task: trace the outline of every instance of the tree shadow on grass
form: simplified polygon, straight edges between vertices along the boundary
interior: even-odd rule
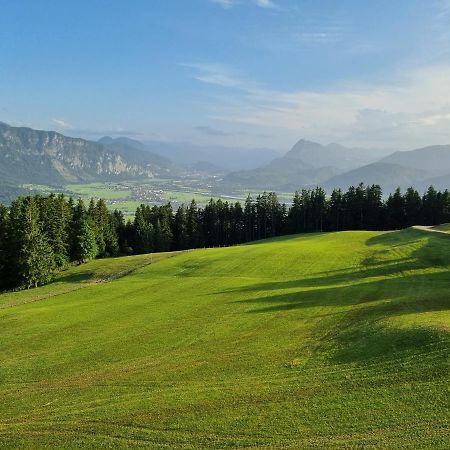
[[[447,349],[450,343],[450,333],[431,327],[406,326],[402,327],[386,325],[385,319],[420,313],[446,311],[450,310],[450,300],[448,294],[449,276],[447,272],[405,277],[400,281],[395,278],[368,282],[357,285],[323,288],[234,300],[235,303],[248,304],[256,306],[246,312],[250,314],[262,314],[305,310],[305,314],[296,315],[297,320],[332,320],[321,324],[314,331],[321,350],[330,355],[329,358],[334,364],[365,363],[370,360],[400,358],[412,353],[425,353],[430,345],[447,342]],[[417,296],[417,292],[423,292],[423,297]]]
[[[81,272],[65,274],[63,273],[54,280],[55,282],[72,283],[77,284],[75,283],[86,282],[91,281],[95,279],[95,272],[93,271],[83,271]]]
[[[425,358],[429,350],[439,348],[448,350],[448,333],[434,328],[415,326],[404,328],[385,327],[373,322],[366,326],[344,331],[338,334],[333,343],[334,347],[331,358],[331,362],[339,364],[362,363],[377,360],[392,360],[393,356],[421,355]],[[434,351],[433,358],[448,360],[448,352],[438,353]]]
[[[292,280],[280,281],[263,283],[242,287],[232,288],[215,293],[224,293],[262,291],[271,291],[285,289],[323,287],[344,284],[355,284],[364,283],[366,279],[381,277],[390,277],[402,272],[406,272],[419,269],[426,267],[421,265],[415,260],[411,258],[400,258],[395,260],[367,268],[362,268],[355,271],[354,268],[348,268],[327,272],[322,272],[322,276],[316,276]]]
[[[320,272],[313,277],[262,283],[244,287],[232,288],[223,292],[233,293],[259,291],[271,291],[284,289],[309,288],[366,283],[369,278],[390,278],[395,276],[405,279],[404,275],[415,271],[433,267],[441,270],[447,267],[450,274],[450,239],[446,236],[437,234],[424,237],[424,231],[410,229],[400,231],[390,232],[369,238],[366,242],[367,246],[382,246],[381,250],[376,250],[370,255],[361,261],[360,265],[355,271],[355,267],[349,267],[335,270]],[[396,247],[408,246],[418,242],[424,242],[421,246],[411,251],[409,255],[404,257],[378,260],[378,255],[383,254]]]
[[[266,295],[234,300],[233,303],[244,303],[257,305],[260,307],[247,311],[251,313],[259,313],[311,308],[350,306],[383,302],[392,306],[388,312],[395,314],[396,309],[393,305],[399,304],[401,311],[414,309],[419,311],[428,310],[445,310],[450,308],[450,301],[445,297],[425,299],[420,302],[411,302],[410,295],[414,286],[441,289],[443,294],[447,293],[450,280],[450,273],[445,272],[439,273],[404,276],[400,278],[389,278],[372,281],[367,281],[357,284],[327,287],[319,287],[315,289],[301,290],[274,295]],[[295,282],[277,283],[278,289],[296,288],[301,287]],[[263,292],[267,290],[264,283],[260,287],[254,285],[254,290]]]
[[[446,330],[424,324],[423,326],[411,325],[400,327],[388,325],[384,319],[418,313],[450,310],[450,241],[447,236],[436,235],[425,236],[420,231],[409,230],[389,233],[369,238],[366,245],[390,249],[422,242],[420,246],[413,245],[410,254],[402,258],[379,261],[375,259],[367,261],[359,271],[349,273],[348,268],[333,274],[326,273],[318,277],[258,284],[240,289],[226,291],[236,295],[234,302],[255,305],[246,312],[256,314],[317,308],[317,316],[312,310],[305,314],[305,320],[337,316],[331,325],[333,332],[321,345],[329,346],[330,358],[334,363],[365,363],[370,360],[379,360],[405,357],[411,354],[427,354],[429,346],[440,344],[444,346],[443,358],[448,358],[450,333]],[[240,294],[255,292],[255,297],[239,299]],[[416,271],[427,268],[437,270],[425,273]],[[291,292],[275,293],[287,289]],[[348,306],[359,306],[356,308],[342,308]],[[325,314],[322,307],[328,308]]]

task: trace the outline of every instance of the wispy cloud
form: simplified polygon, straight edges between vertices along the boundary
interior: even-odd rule
[[[435,20],[430,31],[429,30],[431,37],[435,44],[435,51],[434,49],[435,56],[442,57],[447,57],[450,53],[450,0],[438,0],[436,6],[436,13]]]
[[[245,83],[240,77],[237,71],[223,64],[211,63],[183,63],[180,65],[195,70],[194,78],[199,81],[210,84],[217,85],[223,87],[238,87],[245,84]]]
[[[315,44],[334,43],[339,41],[341,37],[340,33],[335,32],[321,31],[315,31],[313,32],[302,32],[294,34],[294,38],[303,43],[311,44]]]
[[[223,130],[222,130],[208,126],[198,126],[194,129],[204,134],[210,136],[229,136],[233,133],[229,133]]]
[[[249,0],[245,1],[233,0],[209,0],[209,2],[216,4],[220,6],[225,9],[229,9],[234,6],[238,4],[246,3],[250,3],[255,5],[261,8],[267,9],[270,8],[276,8],[276,3],[272,0]]]
[[[449,17],[450,17],[450,0],[437,0],[436,2],[437,16],[438,19],[445,19]]]
[[[69,123],[63,119],[59,119],[53,118],[50,123],[50,127],[62,133],[67,133],[73,136],[92,137],[92,138],[106,136],[104,135],[115,136],[124,136],[135,137],[142,136],[142,133],[137,131],[120,128],[97,129],[85,128],[78,128]]]
[[[208,0],[212,3],[214,3],[220,6],[225,9],[229,9],[230,8],[236,3],[235,0]]]
[[[62,119],[53,118],[51,121],[52,124],[57,126],[59,130],[68,130],[73,128],[73,126],[66,121]]]
[[[337,86],[327,91],[300,90],[294,91],[271,90],[253,82],[248,82],[241,78],[239,84],[227,85],[229,93],[223,97],[221,105],[215,104],[212,119],[221,120],[241,126],[249,125],[265,129],[277,130],[280,135],[287,132],[322,141],[337,141],[356,145],[409,147],[450,141],[450,65],[428,67],[412,71],[406,75],[398,76],[383,84],[353,85]]]
[[[276,4],[271,0],[254,0],[254,3],[258,6],[262,8],[272,8],[276,7]]]
[[[94,138],[96,137],[111,136],[115,136],[140,137],[144,136],[143,132],[121,128],[101,129],[95,129],[73,128],[67,131],[72,135],[87,136]]]

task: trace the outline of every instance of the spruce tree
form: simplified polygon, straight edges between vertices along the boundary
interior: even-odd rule
[[[80,264],[95,258],[98,254],[98,250],[96,237],[92,226],[89,219],[83,218],[78,222],[76,233],[74,247],[74,256],[76,261]]]
[[[188,222],[187,211],[184,205],[181,205],[178,209],[175,215],[174,222],[174,229],[173,233],[174,247],[177,250],[181,250],[185,249],[189,247],[189,238],[187,230],[188,226]]]
[[[63,195],[56,196],[52,193],[49,197],[40,199],[39,206],[41,223],[53,251],[57,268],[61,268],[65,267],[69,260],[69,239],[70,225],[72,213],[69,204],[65,199]]]
[[[390,194],[388,199],[386,202],[387,211],[389,224],[389,228],[394,229],[400,229],[404,227],[406,222],[405,217],[405,203],[404,198],[399,187],[394,191],[394,194]]]
[[[47,238],[44,233],[40,224],[36,198],[27,197],[22,204],[19,218],[20,222],[16,224],[17,255],[16,264],[18,285],[26,288],[35,287],[47,283],[53,279],[56,269],[56,265],[53,250],[49,243]]]
[[[134,224],[134,235],[132,239],[133,243],[133,249],[135,254],[141,254],[150,253],[154,251],[154,244],[155,238],[153,225],[148,221],[146,211],[146,205],[142,205],[137,208],[135,215]]]
[[[332,231],[340,231],[343,227],[343,216],[345,206],[343,196],[341,189],[333,189],[329,202],[329,226]]]
[[[195,248],[199,247],[203,245],[202,238],[202,232],[199,213],[197,205],[195,201],[196,200],[192,200],[188,210],[187,217],[187,229],[186,229],[188,241],[188,248]]]
[[[244,208],[245,235],[244,239],[248,242],[253,240],[255,235],[255,206],[252,198],[249,193],[245,201]]]
[[[420,225],[424,223],[422,203],[422,200],[419,194],[414,188],[409,187],[404,195],[404,204],[406,217],[406,221],[405,225],[407,226]]]
[[[8,246],[7,248],[8,236],[8,211],[6,207],[0,204],[0,289],[4,289],[7,285],[7,264],[8,258],[7,254]]]
[[[103,251],[99,256],[115,256],[119,254],[119,246],[117,230],[114,225],[114,221],[112,216],[108,209],[104,200],[100,199],[97,203],[95,208],[97,213],[95,215],[98,234],[102,237],[97,239],[103,246]]]
[[[439,213],[440,207],[439,194],[433,186],[429,186],[429,187],[423,197],[423,205],[424,221],[426,225],[435,225],[439,223],[439,218],[440,214]]]

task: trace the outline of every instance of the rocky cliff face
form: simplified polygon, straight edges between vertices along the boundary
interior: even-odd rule
[[[142,178],[154,177],[163,169],[154,164],[133,162],[121,155],[105,148],[102,144],[81,139],[67,137],[55,132],[43,131],[20,127],[12,127],[0,122],[0,181],[20,183],[59,184],[70,182],[84,182],[100,180]]]

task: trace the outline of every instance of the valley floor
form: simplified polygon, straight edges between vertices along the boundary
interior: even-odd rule
[[[173,255],[148,255],[93,262],[66,273],[57,283],[31,291],[0,295],[0,331],[1,353],[0,384],[0,448],[153,448],[158,449],[297,448],[403,448],[448,449],[450,445],[450,239],[447,234],[411,229],[392,232],[349,232],[291,236],[229,248],[197,250]]]

